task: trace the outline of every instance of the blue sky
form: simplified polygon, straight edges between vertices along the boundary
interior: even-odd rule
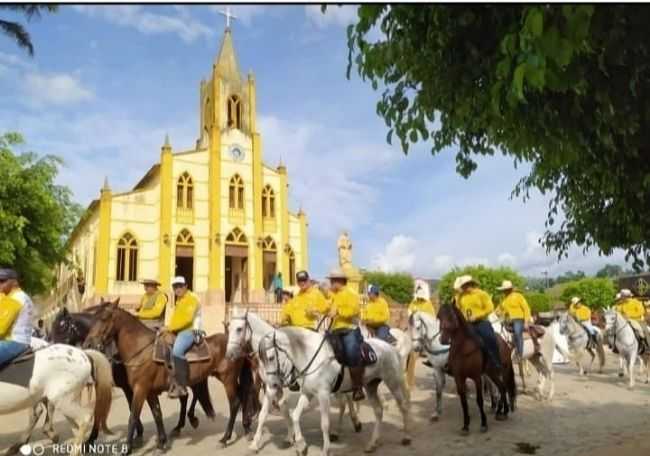
[[[386,127],[374,110],[379,94],[357,78],[346,80],[347,50],[345,27],[355,18],[354,6],[331,7],[324,16],[318,6],[249,6],[232,6],[236,17],[232,33],[242,72],[254,71],[258,88],[258,115],[266,163],[276,165],[280,159],[289,167],[291,206],[306,210],[310,223],[311,269],[320,277],[336,263],[336,239],[341,230],[349,230],[354,246],[354,261],[361,267],[406,271],[425,277],[437,277],[454,265],[479,263],[512,265],[530,275],[555,274],[572,268],[592,272],[607,262],[622,262],[620,253],[609,259],[575,249],[560,263],[545,254],[537,241],[544,230],[546,200],[538,195],[527,203],[509,198],[511,189],[526,169],[515,170],[511,160],[501,157],[481,161],[477,172],[467,181],[456,174],[453,149],[432,158],[426,144],[413,148],[408,157],[385,142]],[[156,160],[166,132],[176,150],[192,148],[198,132],[198,83],[209,74],[224,30],[224,18],[216,12],[223,6],[62,6],[58,13],[27,24],[37,51],[32,60],[10,41],[0,36],[0,131],[16,130],[26,135],[29,150],[62,156],[67,164],[58,180],[72,188],[76,199],[84,205],[97,196],[105,174],[115,191],[127,191]]]

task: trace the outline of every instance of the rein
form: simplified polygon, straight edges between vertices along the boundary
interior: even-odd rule
[[[429,329],[425,322],[419,314],[418,319],[422,325],[425,329],[425,336],[423,336],[418,332],[418,337],[413,340],[421,343],[426,352],[432,356],[436,356],[444,354],[449,352],[450,348],[451,347],[447,346],[437,350],[433,350],[431,347],[432,342],[441,334],[441,329],[430,338],[428,336]]]

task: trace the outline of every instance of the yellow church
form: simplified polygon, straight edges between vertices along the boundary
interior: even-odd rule
[[[131,190],[117,193],[105,182],[98,199],[92,202],[69,238],[69,254],[74,267],[60,268],[59,279],[62,284],[73,275],[83,276],[79,308],[97,303],[100,297],[121,297],[121,304],[137,304],[143,291],[140,280],[147,278],[157,279],[162,285],[161,289],[171,294],[170,285],[172,276],[183,275],[201,299],[205,329],[211,332],[221,326],[228,304],[262,303],[268,300],[267,292],[274,274],[281,271],[285,286],[293,284],[296,270],[308,269],[307,220],[304,212],[292,213],[288,205],[288,174],[285,166],[269,167],[263,161],[261,136],[256,124],[256,84],[252,73],[246,79],[240,72],[230,27],[226,27],[220,49],[209,78],[200,82],[200,131],[194,148],[176,151],[166,137],[160,153],[160,160],[150,168]]]

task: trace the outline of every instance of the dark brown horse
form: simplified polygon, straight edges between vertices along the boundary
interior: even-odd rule
[[[481,432],[487,432],[487,421],[483,404],[483,374],[487,375],[497,388],[499,393],[496,415],[496,420],[506,420],[510,408],[515,409],[516,393],[515,375],[511,359],[511,350],[504,340],[497,334],[497,339],[502,367],[499,371],[491,364],[482,349],[483,345],[478,336],[467,322],[458,308],[451,304],[444,304],[438,313],[441,324],[441,343],[450,345],[448,364],[450,372],[454,378],[463,411],[464,420],[461,432],[465,434],[469,433],[470,420],[468,410],[466,383],[467,378],[472,379],[475,385],[477,403],[481,418]],[[508,402],[508,394],[510,401],[510,407]]]
[[[114,342],[127,371],[128,381],[133,391],[133,396],[127,434],[127,451],[131,452],[136,427],[145,399],[149,405],[157,427],[159,449],[164,449],[167,442],[158,396],[168,390],[168,369],[162,364],[156,363],[153,359],[153,350],[156,334],[131,314],[119,308],[116,301],[96,312],[97,320],[88,333],[84,346],[103,350]],[[235,419],[242,404],[244,408],[244,428],[246,433],[250,433],[253,414],[251,413],[249,404],[254,401],[255,392],[253,387],[251,366],[247,359],[229,360],[225,357],[227,342],[227,336],[223,334],[216,334],[205,338],[210,348],[212,356],[210,360],[190,364],[188,385],[194,385],[206,380],[211,374],[223,383],[230,406],[230,415],[226,431],[220,442],[225,445],[231,437]]]
[[[49,341],[55,343],[62,343],[77,346],[81,346],[84,342],[91,327],[96,321],[96,313],[108,304],[102,301],[99,305],[87,308],[84,312],[71,313],[65,307],[57,314],[52,324],[49,336]],[[198,400],[210,420],[214,420],[215,412],[211,404],[207,380],[192,386],[193,398],[188,411],[187,406],[187,396],[180,398],[180,409],[178,425],[172,430],[172,435],[178,435],[185,425],[186,416],[194,428],[198,427],[199,421],[195,414],[195,407]],[[129,386],[125,365],[118,359],[112,359],[112,365],[114,385],[122,389],[130,409],[132,401],[133,392],[130,385]],[[136,439],[143,437],[143,427],[139,419],[136,425]],[[92,437],[97,430],[93,429]]]

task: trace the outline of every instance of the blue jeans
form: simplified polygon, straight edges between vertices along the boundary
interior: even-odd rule
[[[392,339],[390,332],[390,327],[387,325],[382,325],[374,329],[375,335],[376,337],[385,341],[390,342]]]
[[[513,338],[515,343],[515,347],[517,352],[520,357],[523,355],[524,340],[523,336],[524,324],[524,319],[513,319],[511,321],[513,328]]]
[[[347,367],[355,367],[359,366],[361,362],[360,355],[360,345],[362,341],[361,331],[357,328],[355,329],[341,329],[333,331],[333,334],[340,338],[344,351],[345,359]]]
[[[0,341],[0,368],[7,364],[29,348],[28,345],[13,341],[8,340]]]
[[[191,348],[194,342],[194,338],[193,331],[190,329],[179,332],[175,340],[172,351],[173,356],[181,359],[185,359],[185,355],[187,351]]]
[[[473,328],[483,342],[485,351],[493,364],[500,368],[501,367],[499,350],[497,340],[491,323],[486,320],[480,320],[472,323]]]

